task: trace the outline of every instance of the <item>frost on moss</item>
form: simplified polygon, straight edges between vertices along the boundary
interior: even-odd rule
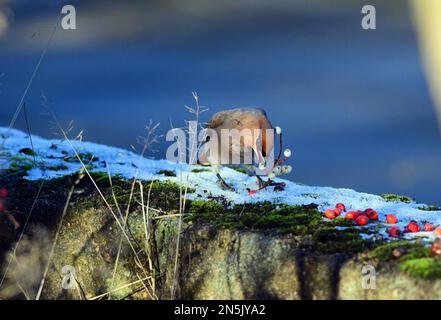
[[[210,172],[212,170],[205,168],[195,168],[191,170],[191,172],[196,173],[206,172]]]
[[[23,148],[19,150],[19,154],[20,153],[30,156],[35,156],[37,155],[35,151],[33,149],[29,148]]]
[[[396,202],[410,203],[414,201],[414,199],[408,196],[393,194],[382,194],[381,197],[387,201]]]
[[[175,177],[176,175],[176,173],[172,170],[159,170],[158,173],[159,174],[169,177]]]
[[[418,207],[419,210],[426,211],[441,211],[441,207],[432,205],[427,205],[429,206],[422,206]]]

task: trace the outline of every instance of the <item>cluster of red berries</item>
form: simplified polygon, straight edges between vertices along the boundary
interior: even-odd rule
[[[388,231],[388,234],[393,237],[397,237],[405,233],[413,233],[422,231],[427,232],[432,232],[437,236],[441,236],[441,228],[437,226],[433,226],[433,225],[429,223],[425,223],[424,227],[422,227],[415,221],[413,220],[407,224],[404,231],[402,231],[396,226],[391,227]]]
[[[378,221],[378,212],[370,208],[363,211],[346,211],[346,206],[342,203],[337,203],[334,209],[330,209],[326,210],[324,214],[326,218],[331,220],[335,218],[340,216],[345,211],[345,219],[355,221],[356,225],[362,226],[366,225],[372,221]],[[436,236],[441,236],[441,227],[435,226],[427,222],[422,229],[416,221],[412,221],[406,226],[406,230],[402,231],[396,226],[391,227],[388,231],[388,234],[393,237],[397,237],[405,233],[410,233],[419,232],[423,230],[426,232],[434,232]],[[392,214],[386,214],[386,223],[391,224],[395,224],[399,222],[396,216]]]
[[[336,217],[340,216],[342,212],[345,212],[345,219],[355,221],[356,224],[362,226],[367,224],[371,221],[378,221],[378,215],[377,211],[373,210],[374,209],[369,208],[363,211],[346,211],[346,206],[342,203],[337,203],[334,209],[329,209],[325,211],[325,217],[332,220]]]

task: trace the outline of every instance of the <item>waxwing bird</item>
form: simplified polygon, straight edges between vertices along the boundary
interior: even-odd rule
[[[213,139],[209,134],[202,144],[199,158],[199,162],[205,164],[210,164],[213,172],[218,178],[217,182],[220,187],[226,190],[233,190],[220,175],[220,164],[236,164],[233,159],[238,159],[240,163],[251,166],[256,163],[262,166],[268,153],[273,151],[274,145],[274,134],[268,135],[266,130],[270,130],[274,131],[265,111],[259,108],[238,108],[219,112],[213,115],[208,122],[206,128],[214,131],[217,144],[217,148],[208,152],[205,147],[209,144],[205,143]],[[230,138],[223,144],[221,140],[225,138],[225,132],[230,132],[232,137],[239,132],[241,137]],[[256,174],[260,186],[262,179]],[[251,154],[251,163],[247,163],[250,159]]]

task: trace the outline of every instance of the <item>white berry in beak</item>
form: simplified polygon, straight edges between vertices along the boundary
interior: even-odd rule
[[[261,171],[262,169],[262,171],[266,169],[266,167],[265,162],[259,163],[259,166],[258,166]]]
[[[292,166],[288,165],[282,167],[282,172],[285,174],[289,174],[292,170]]]
[[[278,165],[279,166],[275,166],[272,171],[272,174],[273,172],[275,176],[276,174],[276,176],[281,174],[282,170],[282,167]]]
[[[276,134],[280,135],[282,133],[282,129],[278,126],[277,126],[273,129],[275,129]]]
[[[288,149],[285,149],[284,154],[285,157],[287,158],[291,157],[292,153],[290,149],[286,148]]]

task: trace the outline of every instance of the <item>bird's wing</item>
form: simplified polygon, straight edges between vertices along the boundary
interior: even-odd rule
[[[224,123],[224,117],[222,117],[222,115],[218,113],[219,114],[216,114],[209,120],[207,124],[207,128],[214,129],[218,128],[220,126]]]

